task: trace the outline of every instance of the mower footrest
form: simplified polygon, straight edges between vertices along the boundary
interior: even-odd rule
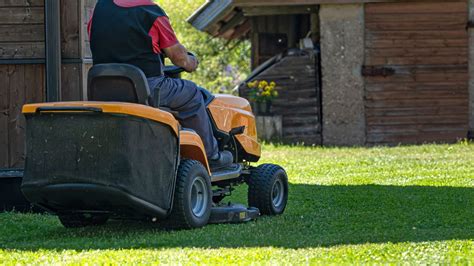
[[[242,165],[238,164],[234,164],[229,167],[216,172],[212,172],[211,182],[216,182],[234,179],[239,178],[242,174]]]
[[[211,216],[209,222],[211,224],[234,223],[239,223],[248,222],[257,219],[260,215],[260,211],[256,208],[248,208],[241,204],[234,204],[227,206],[223,206],[213,207],[211,211]]]

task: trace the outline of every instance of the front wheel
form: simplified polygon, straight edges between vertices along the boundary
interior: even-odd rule
[[[189,229],[202,227],[207,225],[211,213],[212,201],[212,189],[210,179],[208,172],[200,162],[193,160],[183,160],[180,165],[178,171],[176,187],[175,191],[173,208],[171,213],[164,223],[165,227],[173,229]]]
[[[263,215],[278,215],[284,213],[288,199],[288,178],[284,169],[277,165],[269,164],[265,164],[251,170],[251,174],[247,181],[249,187],[248,192],[248,200],[249,206],[258,208]]]

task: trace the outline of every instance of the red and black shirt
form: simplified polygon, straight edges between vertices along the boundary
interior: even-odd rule
[[[111,63],[125,63],[134,65],[142,69],[147,77],[162,76],[162,65],[160,56],[162,49],[170,47],[178,43],[178,41],[165,12],[151,0],[99,0],[89,23],[88,27],[94,64]]]

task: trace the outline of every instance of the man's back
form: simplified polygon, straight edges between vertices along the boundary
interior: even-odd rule
[[[198,60],[193,56],[188,55],[187,49],[179,43],[168,19],[164,11],[150,0],[99,0],[97,4],[92,18],[89,24],[89,31],[94,64],[115,63],[122,63],[135,65],[143,71],[147,77],[151,92],[156,107],[167,107],[179,113],[176,117],[183,127],[194,129],[203,140],[211,169],[225,168],[233,163],[233,154],[227,151],[220,152],[217,141],[214,136],[209,117],[207,113],[202,93],[196,84],[187,80],[169,78],[164,76],[162,71],[163,67],[160,56],[163,52],[174,64],[189,72],[195,71],[199,64]]]
[[[155,48],[154,42],[156,38],[153,34],[154,25],[159,18],[166,18],[166,14],[159,6],[148,0],[137,1],[113,0],[99,0],[94,11],[90,26],[91,49],[93,56],[94,64],[111,63],[125,63],[134,65],[143,70],[147,77],[162,76],[162,71],[160,55],[160,50]]]

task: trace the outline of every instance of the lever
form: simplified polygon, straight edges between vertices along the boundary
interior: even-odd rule
[[[245,131],[246,126],[240,126],[242,127],[237,127],[232,129],[229,133],[232,137],[233,136],[240,135],[244,133]]]

